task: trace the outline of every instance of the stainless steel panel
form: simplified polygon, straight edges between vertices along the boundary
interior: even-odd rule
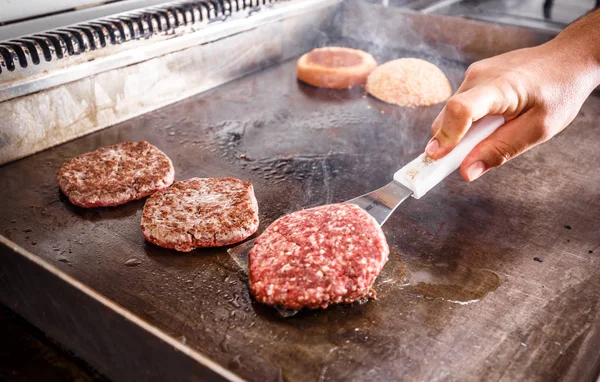
[[[69,59],[48,62],[55,68],[41,77],[28,74],[15,82],[0,83],[0,108],[0,164],[17,159],[164,106],[304,52],[323,33],[334,13],[339,0],[285,3],[253,15],[211,25],[193,32],[176,35],[160,34],[150,41],[130,41],[135,46],[117,45],[102,50],[101,55],[89,61],[96,51],[92,51]],[[307,20],[308,13],[315,16]]]

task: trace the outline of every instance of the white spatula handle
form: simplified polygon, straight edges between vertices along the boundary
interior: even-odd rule
[[[499,127],[505,122],[503,116],[487,116],[474,123],[463,138],[453,150],[441,159],[435,160],[430,159],[424,153],[395,173],[394,180],[400,183],[413,191],[413,197],[418,199],[424,195],[431,189],[453,172],[460,167],[462,162],[475,146],[494,132]]]

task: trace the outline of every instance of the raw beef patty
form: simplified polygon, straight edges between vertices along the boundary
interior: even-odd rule
[[[72,203],[81,207],[117,206],[135,200],[143,198],[172,184],[174,179],[174,169],[170,159],[160,150],[146,141],[126,142],[98,149],[92,152],[80,155],[65,162],[56,174],[56,180],[59,187]]]
[[[375,220],[358,206],[351,204],[333,204],[295,212],[279,219],[269,226],[257,240],[249,254],[249,275],[250,289],[257,301],[265,304],[279,306],[291,309],[327,307],[331,303],[349,303],[365,297],[372,297],[371,286],[388,259],[389,249],[383,232]]]
[[[231,178],[194,178],[183,181],[176,182],[169,188],[156,193],[146,200],[141,221],[141,229],[146,240],[159,246],[187,252],[199,247],[223,246],[240,242],[253,234],[258,229],[258,206],[251,183]]]

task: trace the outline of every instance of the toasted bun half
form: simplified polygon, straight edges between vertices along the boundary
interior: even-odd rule
[[[452,95],[452,87],[446,75],[434,64],[418,58],[401,58],[381,65],[368,76],[365,88],[369,94],[387,103],[410,107],[434,105],[445,101]]]
[[[327,47],[315,49],[303,55],[297,62],[297,75],[298,79],[306,83],[317,87],[335,89],[343,89],[364,86],[368,75],[376,68],[377,64],[375,60],[370,54],[360,50],[340,47]]]

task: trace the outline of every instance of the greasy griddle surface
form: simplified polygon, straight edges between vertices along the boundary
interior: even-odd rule
[[[547,380],[590,366],[596,356],[600,279],[597,272],[600,238],[600,156],[598,134],[599,97],[590,98],[571,127],[557,138],[469,185],[455,173],[419,201],[408,199],[383,227],[393,252],[376,286],[380,299],[363,305],[339,306],[282,319],[274,310],[258,305],[249,296],[246,277],[224,249],[197,250],[186,255],[145,243],[138,225],[144,200],[113,208],[83,209],[73,206],[58,191],[53,174],[67,158],[126,140],[147,140],[168,154],[175,164],[176,178],[233,176],[253,182],[260,207],[261,229],[281,215],[303,208],[349,199],[388,183],[395,171],[421,152],[430,134],[430,124],[442,106],[412,109],[393,107],[363,95],[362,91],[324,91],[301,84],[295,80],[295,61],[290,61],[184,101],[5,166],[0,167],[2,209],[0,227],[4,235],[182,341],[250,380],[360,380],[503,379]],[[500,286],[478,302],[463,305],[446,301],[467,292],[460,285],[487,288],[491,271],[499,276]],[[443,68],[456,90],[466,66],[430,57]],[[436,296],[435,280],[457,285]],[[425,283],[405,286],[416,275]],[[401,56],[374,53],[378,60]]]

